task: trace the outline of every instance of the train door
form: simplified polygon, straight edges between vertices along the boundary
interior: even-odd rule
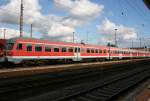
[[[75,58],[74,56],[74,61],[81,61],[80,53],[81,49],[79,47],[75,47],[74,54]]]

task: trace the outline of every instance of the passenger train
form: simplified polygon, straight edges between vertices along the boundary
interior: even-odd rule
[[[16,64],[26,61],[35,60],[33,61],[42,60],[66,60],[77,61],[92,60],[111,59],[118,58],[116,59],[131,58],[143,58],[150,57],[150,52],[146,51],[137,50],[121,48],[113,47],[102,46],[76,43],[58,42],[53,42],[46,40],[30,38],[10,38],[12,39],[3,40],[5,39],[0,39],[0,62],[10,62]]]

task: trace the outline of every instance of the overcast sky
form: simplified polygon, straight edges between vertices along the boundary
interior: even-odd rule
[[[138,38],[142,38],[142,45],[150,45],[150,11],[147,9],[142,0],[24,0],[24,36],[29,36],[30,26],[31,22],[33,25],[34,37],[39,38],[43,38],[56,41],[67,41],[72,42],[72,33],[75,32],[75,42],[79,42],[82,40],[91,44],[96,44],[105,45],[109,42],[114,43],[114,36],[115,30],[113,29],[117,29],[117,42],[120,47],[131,47],[131,43],[133,39],[134,46],[139,46]],[[4,37],[2,33],[4,28],[8,29],[6,37],[8,38],[15,37],[19,36],[19,30],[18,32],[19,27],[20,3],[21,0],[0,0],[0,38]]]

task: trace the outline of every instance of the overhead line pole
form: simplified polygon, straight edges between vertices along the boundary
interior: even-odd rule
[[[117,32],[117,29],[115,29],[115,45],[117,48],[117,34],[116,36]]]
[[[23,35],[23,0],[21,0],[20,15],[20,37],[24,36]]]
[[[132,49],[133,47],[133,38],[132,40]]]
[[[139,39],[140,41],[140,49],[142,47],[141,44],[142,46],[141,38]]]
[[[31,36],[30,36],[32,39],[32,30],[33,24],[31,24],[31,34],[30,32]]]

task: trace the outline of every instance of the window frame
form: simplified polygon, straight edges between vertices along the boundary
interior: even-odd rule
[[[67,47],[62,47],[61,50],[61,52],[64,52],[62,53],[67,52]]]
[[[14,45],[16,44],[13,43],[7,43],[6,50],[13,50],[14,49]]]
[[[86,50],[87,53],[91,53],[90,49],[91,50],[92,49],[88,48]]]
[[[103,52],[103,50],[101,49],[99,49],[99,53],[102,54]]]
[[[45,52],[51,52],[52,50],[52,49],[49,45],[45,45]]]
[[[93,47],[91,50],[91,53],[95,53],[95,49]]]
[[[17,50],[23,50],[23,44],[21,43],[17,43],[16,51]],[[20,46],[19,45],[21,45],[21,49]]]
[[[74,52],[74,48],[73,47],[69,47],[68,50],[68,52]],[[70,51],[71,50],[73,51]]]
[[[57,52],[56,53],[60,52],[60,48],[56,47],[54,47],[53,50],[53,52]],[[58,49],[57,51],[55,50]]]
[[[85,51],[85,49],[83,48],[81,48],[81,52],[84,53]]]
[[[98,53],[98,49],[95,49],[95,53]]]
[[[32,52],[33,48],[32,50],[32,44],[26,44],[26,51],[31,52]],[[28,47],[31,46],[31,50],[28,50]]]
[[[42,46],[40,45],[35,45],[35,52],[42,52]],[[39,47],[40,50],[38,50]]]
[[[107,54],[107,50],[105,48],[103,51],[104,54]]]

